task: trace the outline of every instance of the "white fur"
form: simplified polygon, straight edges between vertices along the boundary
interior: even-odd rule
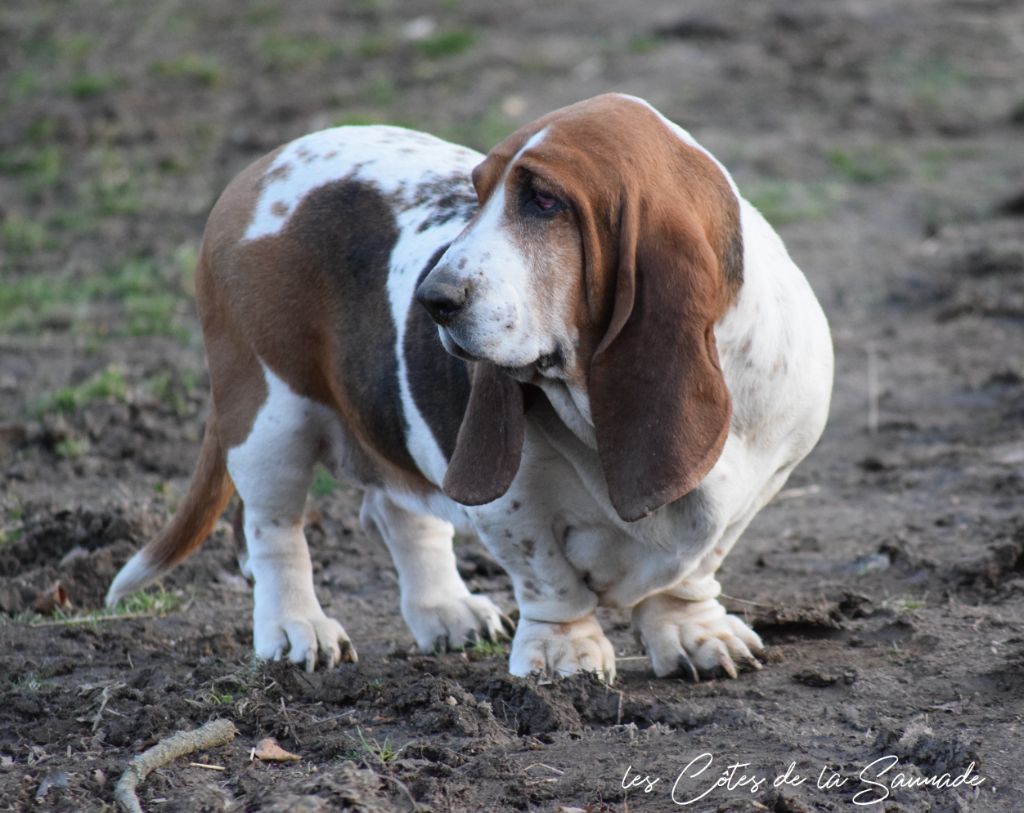
[[[282,229],[307,195],[320,186],[343,177],[370,181],[387,195],[404,193],[410,180],[427,178],[431,170],[438,172],[454,169],[469,172],[482,156],[469,149],[448,143],[427,134],[398,127],[375,125],[362,127],[341,127],[320,131],[295,140],[281,148],[265,175],[266,181],[244,239],[252,240],[276,234]],[[408,153],[399,147],[410,147]]]

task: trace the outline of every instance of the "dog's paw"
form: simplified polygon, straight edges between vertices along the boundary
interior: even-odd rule
[[[655,674],[659,677],[679,677],[696,682],[702,677],[714,677],[723,674],[736,679],[740,668],[760,669],[761,665],[757,658],[765,651],[760,637],[739,618],[728,614],[717,600],[689,601],[665,595],[656,595],[643,600],[633,611],[634,631],[650,657]]]
[[[327,668],[332,668],[342,662],[356,662],[358,658],[355,648],[341,624],[318,609],[315,613],[283,615],[268,618],[256,616],[254,626],[254,649],[258,657],[276,661],[286,657],[291,662],[302,665],[308,673],[314,671],[318,662]]]
[[[411,604],[403,607],[403,615],[414,636],[420,650],[427,653],[460,650],[481,640],[493,641],[510,640],[516,626],[489,598],[477,595],[467,595],[461,598],[438,605],[423,605]]]
[[[566,676],[579,672],[596,672],[601,679],[613,683],[616,674],[615,655],[613,648],[593,615],[576,621],[565,623],[553,623],[520,619],[513,642],[509,668],[512,675],[523,676],[535,673]]]

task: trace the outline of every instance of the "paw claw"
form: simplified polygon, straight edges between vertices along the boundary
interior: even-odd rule
[[[559,624],[521,619],[513,641],[509,668],[512,675],[522,676],[537,673],[547,676],[557,675],[566,676],[581,672],[594,672],[602,680],[610,684],[614,681],[616,675],[614,650],[594,617],[590,616],[579,620]]]
[[[762,667],[753,652],[763,653],[764,649],[760,638],[738,617],[729,615],[716,600],[690,601],[662,594],[649,597],[634,609],[634,628],[648,653],[658,677],[679,676],[686,678],[724,675],[734,679],[739,676],[740,667],[758,670]]]
[[[467,595],[446,604],[426,606],[403,602],[403,615],[412,631],[420,651],[427,653],[439,653],[460,650],[467,645],[473,645],[482,640],[497,641],[502,639],[502,614],[490,600],[483,596]]]
[[[321,612],[305,617],[287,617],[266,611],[255,614],[254,633],[254,643],[257,656],[270,658],[275,661],[286,659],[309,672],[315,671],[319,662],[331,669],[343,660],[356,661],[355,650],[344,629],[339,623]]]

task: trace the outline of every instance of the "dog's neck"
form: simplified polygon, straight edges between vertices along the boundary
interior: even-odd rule
[[[573,435],[589,448],[596,451],[597,445],[595,429],[592,421],[588,396],[583,390],[564,381],[555,379],[543,379],[538,384],[560,419]]]

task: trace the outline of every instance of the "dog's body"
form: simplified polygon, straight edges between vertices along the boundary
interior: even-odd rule
[[[214,403],[189,495],[165,532],[127,564],[109,590],[111,602],[158,576],[200,544],[236,487],[244,507],[244,532],[254,589],[254,643],[257,654],[315,665],[319,652],[329,665],[356,655],[341,625],[324,614],[316,598],[301,517],[314,466],[318,461],[366,488],[361,520],[383,536],[399,571],[403,615],[420,647],[428,650],[501,634],[509,622],[488,599],[469,594],[454,565],[452,530],[475,533],[511,575],[520,612],[510,663],[512,673],[598,671],[613,679],[615,656],[593,613],[598,605],[629,608],[658,675],[706,673],[757,664],[760,639],[718,603],[717,569],[742,531],[814,445],[824,426],[831,388],[832,355],[827,323],[808,285],[770,226],[738,193],[725,171],[684,132],[632,97],[604,96],[558,111],[512,135],[486,157],[413,131],[387,127],[339,128],[298,139],[252,165],[229,186],[210,216],[197,275],[197,294],[209,361]]]

